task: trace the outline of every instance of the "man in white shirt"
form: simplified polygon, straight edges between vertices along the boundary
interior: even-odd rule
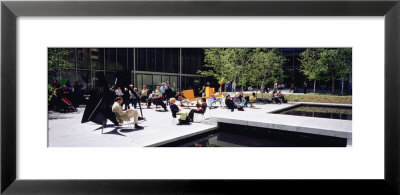
[[[160,89],[162,94],[163,100],[166,100],[166,96],[165,91],[167,89],[167,85],[166,87],[165,83],[162,83],[161,88]]]
[[[112,107],[112,112],[114,112],[116,116],[116,118],[119,123],[123,123],[123,121],[130,121],[130,118],[134,118],[135,129],[143,129],[143,127],[138,125],[138,118],[139,116],[137,111],[132,109],[129,109],[125,111],[124,112],[121,105],[123,101],[124,100],[120,97],[117,97]]]
[[[123,92],[122,92],[120,87],[118,87],[115,91],[116,96],[118,97],[122,97],[124,95]]]

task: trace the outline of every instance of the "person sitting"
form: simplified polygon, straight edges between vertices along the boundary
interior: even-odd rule
[[[175,119],[177,115],[181,115],[180,119],[179,120],[179,124],[190,124],[190,117],[188,117],[188,113],[186,112],[181,112],[181,111],[177,105],[175,104],[176,100],[175,98],[170,98],[170,107],[172,114],[172,115]]]
[[[286,99],[285,99],[284,95],[280,90],[277,95],[277,98],[281,100],[283,103],[287,103]]]
[[[225,98],[224,94],[221,94],[220,99],[219,97],[220,107],[226,106],[224,105],[225,101],[226,97]],[[218,102],[218,99],[217,100]]]
[[[225,102],[225,103],[229,110],[230,108],[232,113],[234,110],[235,109],[239,109],[237,110],[243,111],[243,107],[239,105],[234,103],[230,96],[231,95],[227,95]]]
[[[143,85],[143,88],[141,92],[141,102],[146,102],[148,97],[148,90],[146,86],[147,85]]]
[[[243,91],[240,91],[238,97],[240,101],[241,101],[244,95],[243,96]]]
[[[249,96],[244,96],[246,97],[242,98],[242,102],[239,104],[242,105],[243,107],[247,107],[247,106],[249,102]]]
[[[152,101],[154,95],[155,97],[155,93],[156,94],[154,90],[153,90],[151,94],[150,93],[147,99],[147,108],[150,108]]]
[[[276,97],[276,92],[272,92],[270,96],[271,101],[272,103],[275,102],[279,104],[281,103],[277,96]]]
[[[151,102],[157,107],[157,105],[159,105],[165,110],[163,111],[168,111],[166,107],[166,105],[163,101],[163,97],[162,93],[154,93],[156,94],[152,94],[152,98]]]
[[[250,107],[254,107],[253,104],[254,104],[256,100],[256,96],[254,92],[253,92],[249,99]]]
[[[214,94],[212,94],[208,101],[208,105],[210,109],[212,109],[212,105],[217,101],[217,99]]]
[[[141,129],[144,127],[139,126],[138,123],[138,118],[139,116],[137,111],[132,109],[129,109],[125,111],[122,110],[122,106],[121,105],[123,102],[123,98],[119,97],[117,97],[112,107],[112,112],[114,112],[118,123],[123,123],[123,121],[130,121],[131,118],[134,118],[134,122],[135,126],[133,126],[137,129]]]
[[[160,86],[156,86],[156,88],[155,93],[158,94],[162,94],[162,89],[161,91]]]
[[[197,102],[196,107],[196,109],[191,109],[189,113],[189,117],[192,123],[194,119],[194,113],[204,114],[207,108],[206,98],[202,98],[202,99],[201,103]]]
[[[187,103],[187,107],[189,107],[189,103],[194,104],[192,103],[187,99],[186,98],[185,96],[178,91],[177,90],[175,97],[176,100],[180,101],[180,106],[183,106],[183,103]]]

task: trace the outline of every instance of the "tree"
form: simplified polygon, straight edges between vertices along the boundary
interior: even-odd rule
[[[73,66],[75,65],[67,60],[71,55],[72,54],[72,50],[63,48],[49,48],[48,51],[48,71],[53,71],[58,73],[59,75],[59,79],[61,80],[62,73],[65,73],[65,70],[68,69],[75,67]]]
[[[251,61],[253,71],[251,72],[253,79],[254,82],[260,85],[262,85],[266,83],[271,83],[276,80],[281,81],[283,78],[283,74],[282,65],[286,62],[286,58],[282,56],[277,52],[275,50],[271,50],[265,51],[257,50],[253,55]]]
[[[323,74],[327,72],[327,68],[326,64],[323,63],[319,63],[321,49],[306,49],[305,51],[300,54],[301,69],[300,70],[309,80],[313,80],[314,82],[314,88],[313,92],[315,93],[316,87],[316,81],[320,79],[323,75]]]
[[[344,81],[348,81],[349,78],[352,72],[352,52],[351,48],[341,48],[339,49],[338,50],[338,72],[337,76],[342,80],[341,93],[342,94],[343,94],[344,86]]]
[[[225,81],[238,81],[239,85],[243,85],[248,81],[244,73],[243,73],[247,64],[247,57],[249,49],[241,48],[214,48],[210,49],[205,49],[204,66],[204,70],[198,70],[199,74],[209,77],[213,77],[218,80],[222,80],[223,77]]]
[[[322,49],[322,51],[320,55],[319,63],[327,67],[327,74],[331,80],[332,84],[332,93],[334,93],[334,83],[338,77],[340,79],[347,80],[349,75],[350,73],[351,75],[351,49],[349,48],[341,48],[339,49]],[[342,87],[343,89],[343,85],[342,83]]]
[[[244,86],[248,83],[249,79],[248,69],[249,65],[249,61],[251,54],[251,49],[247,48],[229,48],[225,50],[228,52],[229,57],[228,59],[233,68],[234,78],[233,80],[236,81],[239,86],[241,86],[243,92],[243,86]]]
[[[206,76],[211,76],[219,80],[223,78],[228,81],[236,81],[242,88],[249,84],[258,86],[266,82],[271,82],[275,80],[282,80],[283,76],[282,64],[287,60],[275,50],[266,49],[234,48],[230,48],[222,49],[214,48],[212,49],[205,49],[205,64],[204,66],[206,70],[198,70],[199,73]]]

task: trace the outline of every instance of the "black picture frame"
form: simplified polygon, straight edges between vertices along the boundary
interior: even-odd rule
[[[6,194],[152,194],[231,194],[235,193],[244,194],[264,193],[295,194],[303,193],[312,194],[338,194],[363,193],[396,194],[400,193],[399,177],[400,167],[399,157],[400,135],[400,109],[399,105],[400,95],[400,0],[341,0],[337,1],[313,0],[254,0],[250,1],[240,0],[207,0],[203,1],[185,0],[149,0],[115,1],[108,0],[100,1],[35,1],[1,1],[1,8],[1,141],[1,193]],[[17,28],[16,21],[18,16],[385,16],[385,107],[385,175],[383,180],[24,180],[16,179],[17,150],[16,145],[16,107],[15,103],[16,91],[16,80],[17,76],[16,55],[17,50],[16,39]]]

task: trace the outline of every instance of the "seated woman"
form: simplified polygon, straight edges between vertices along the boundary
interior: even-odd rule
[[[242,102],[239,104],[245,107],[248,105],[249,101],[249,96],[244,96],[246,97],[242,98]]]
[[[275,102],[279,104],[281,103],[276,94],[276,92],[272,92],[270,98],[272,103]]]
[[[189,101],[191,100],[186,99],[186,97],[178,91],[177,90],[175,97],[176,100],[180,101],[180,106],[183,106],[183,103],[187,103],[188,108],[189,107],[189,103],[194,104]]]
[[[204,114],[207,108],[206,98],[202,98],[202,99],[201,103],[197,102],[196,107],[196,109],[191,109],[189,113],[189,117],[192,123],[194,118],[194,113]]]
[[[141,92],[141,96],[140,99],[141,97],[141,102],[146,102],[148,97],[147,92],[148,94],[148,90],[146,86],[147,85],[143,85],[143,88]]]
[[[283,95],[281,91],[279,91],[277,95],[278,99],[280,99],[283,103],[287,103],[286,99],[285,101],[284,93]]]
[[[181,112],[181,111],[177,105],[175,104],[176,100],[175,98],[170,98],[170,107],[172,114],[172,115],[175,119],[177,115],[181,115],[181,118],[179,120],[179,124],[190,124],[190,117],[188,117],[188,113],[186,112]]]
[[[221,107],[225,106],[225,100],[226,98],[222,93],[219,99],[220,104],[220,108]]]
[[[212,109],[212,105],[217,101],[217,99],[214,94],[212,94],[208,101],[208,106],[211,110]]]
[[[254,107],[253,104],[253,102],[254,104],[256,100],[256,96],[255,93],[252,93],[252,97],[251,95],[249,99],[250,107]]]

